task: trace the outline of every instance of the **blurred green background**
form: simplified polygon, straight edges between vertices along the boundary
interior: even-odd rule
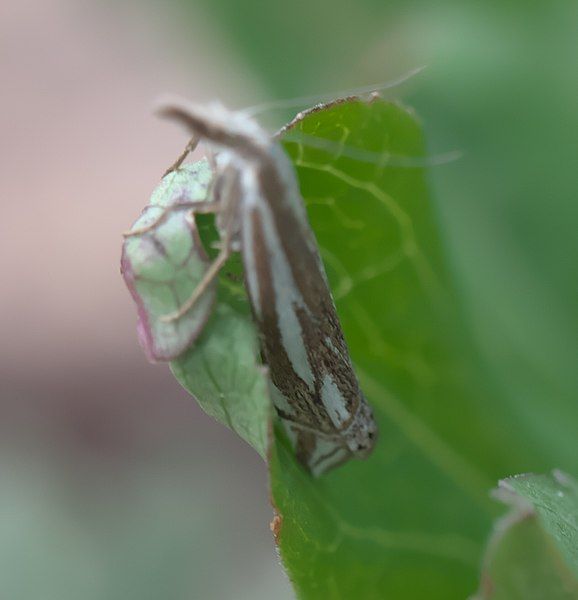
[[[3,75],[0,118],[3,217],[0,221],[2,308],[0,459],[0,596],[4,599],[291,598],[290,587],[279,567],[267,524],[273,513],[268,505],[265,467],[251,450],[203,414],[163,368],[148,365],[137,346],[132,305],[118,274],[121,234],[139,212],[160,175],[184,145],[181,133],[149,116],[153,99],[164,90],[201,100],[216,98],[235,108],[274,99],[329,92],[392,79],[416,66],[427,65],[426,71],[390,95],[403,98],[422,118],[431,154],[460,149],[464,158],[431,170],[431,182],[450,261],[467,302],[468,317],[488,369],[509,399],[506,407],[548,444],[547,462],[577,474],[574,449],[566,447],[578,425],[578,235],[578,3],[565,1],[439,2],[381,0],[280,2],[217,0],[123,1],[102,3],[89,0],[6,1],[0,9],[0,64]],[[266,115],[269,126],[281,125],[290,114],[277,111]]]

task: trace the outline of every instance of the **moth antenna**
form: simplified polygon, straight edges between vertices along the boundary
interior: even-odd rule
[[[290,143],[300,144],[304,146],[335,153],[339,157],[345,157],[356,161],[374,164],[383,164],[384,166],[413,168],[438,166],[453,162],[462,158],[463,154],[459,149],[428,156],[409,156],[390,154],[386,152],[374,152],[332,140],[315,137],[299,132],[294,135],[286,134],[284,140]]]
[[[353,96],[358,96],[375,92],[380,92],[397,87],[409,80],[423,71],[426,67],[426,64],[411,70],[394,79],[365,86],[343,90],[337,92],[275,100],[254,105],[241,110],[242,113],[248,116],[253,116],[271,110],[299,107],[305,105],[309,105],[321,103],[332,99]]]
[[[185,148],[181,154],[176,160],[163,174],[163,178],[172,172],[180,168],[183,163],[191,152],[195,150],[197,146],[199,141],[197,137],[193,136],[190,140]]]

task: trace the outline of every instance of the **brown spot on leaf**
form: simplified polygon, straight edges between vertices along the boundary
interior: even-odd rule
[[[275,539],[276,544],[279,544],[279,539],[282,526],[283,522],[283,519],[277,512],[270,523],[270,529]]]

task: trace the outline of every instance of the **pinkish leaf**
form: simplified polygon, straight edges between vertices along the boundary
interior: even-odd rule
[[[204,160],[191,165],[186,165],[166,175],[151,196],[151,200],[131,229],[132,234],[124,240],[120,270],[137,306],[138,314],[137,332],[141,343],[150,361],[169,361],[180,355],[194,343],[211,314],[216,292],[215,283],[211,284],[198,300],[191,310],[177,320],[167,322],[161,318],[178,310],[192,294],[210,264],[193,219],[188,218],[193,204],[206,201],[212,174],[208,163]]]

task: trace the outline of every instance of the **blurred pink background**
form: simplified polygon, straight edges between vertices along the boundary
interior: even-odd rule
[[[193,41],[160,11],[141,3],[108,4],[68,0],[7,0],[0,5],[1,134],[2,216],[0,220],[1,302],[0,538],[0,598],[25,598],[255,598],[291,597],[288,583],[278,565],[268,524],[273,515],[268,500],[265,465],[250,448],[204,414],[178,385],[165,366],[148,365],[136,341],[134,309],[119,273],[121,234],[139,214],[161,173],[187,142],[181,131],[152,117],[150,108],[158,94],[170,90],[199,100],[226,96],[229,104],[240,105],[263,99],[246,66],[238,64],[221,39],[217,45],[210,25],[199,16]]]

